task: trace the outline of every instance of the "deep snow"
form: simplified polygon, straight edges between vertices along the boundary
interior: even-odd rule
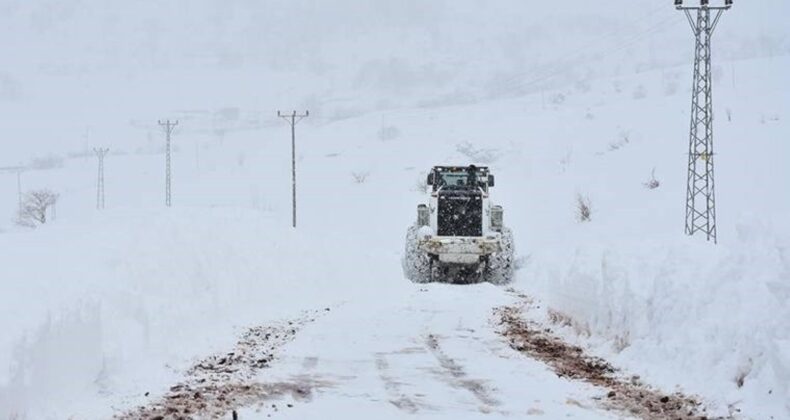
[[[2,48],[17,59],[0,74],[2,129],[18,137],[2,166],[54,153],[63,166],[23,173],[24,189],[48,187],[62,193],[55,222],[32,232],[12,226],[16,195],[16,176],[0,172],[0,379],[0,419],[18,414],[33,418],[101,418],[143,401],[143,393],[162,394],[194,360],[229,347],[243,328],[285,318],[307,309],[340,308],[321,333],[307,327],[272,374],[284,375],[321,345],[337,370],[356,371],[348,390],[368,388],[376,355],[423,336],[432,324],[451,337],[450,352],[467,362],[472,376],[499,379],[508,410],[522,412],[515,383],[532,383],[523,376],[541,375],[528,360],[506,365],[487,348],[470,347],[453,334],[456,319],[496,347],[496,337],[484,328],[487,311],[506,300],[503,290],[486,285],[464,288],[430,286],[427,293],[403,279],[399,263],[405,232],[423,195],[417,185],[432,164],[490,164],[498,180],[493,192],[514,232],[521,266],[513,285],[575,321],[563,334],[651,384],[698,394],[725,413],[729,404],[748,418],[790,417],[790,235],[788,187],[788,59],[781,43],[767,54],[760,43],[782,32],[783,18],[748,3],[724,17],[715,48],[716,165],[720,245],[714,246],[683,235],[691,40],[681,14],[651,7],[633,27],[615,19],[613,32],[634,30],[642,34],[624,47],[611,34],[585,41],[599,26],[579,24],[570,44],[537,22],[555,15],[540,8],[532,21],[552,43],[541,48],[519,37],[508,50],[528,50],[520,59],[460,36],[471,26],[502,11],[498,9],[477,16],[470,1],[448,16],[436,8],[444,32],[433,34],[435,45],[446,47],[453,33],[459,40],[447,50],[425,46],[424,22],[409,22],[410,13],[388,15],[382,31],[335,33],[324,43],[300,42],[328,55],[291,75],[288,67],[311,61],[298,54],[276,63],[263,77],[252,71],[262,57],[241,59],[230,49],[197,37],[171,60],[155,39],[183,40],[206,12],[201,6],[174,29],[146,40],[140,32],[120,28],[104,42],[88,29],[65,38],[62,56],[55,38],[91,18],[66,6],[64,26],[33,31],[40,52],[20,52],[27,15],[44,27],[51,17],[8,0],[0,3],[12,18]],[[296,106],[313,114],[298,126],[299,228],[290,230],[290,154],[287,125],[275,117],[277,106]],[[163,209],[161,138],[154,120],[171,116],[183,121],[174,138],[174,209]],[[107,211],[94,211],[95,158],[76,156],[96,142],[113,147],[107,162]],[[294,418],[349,408],[342,388],[295,409]],[[554,384],[541,410],[576,411],[560,397],[569,392],[588,399],[594,391]],[[414,372],[426,359],[389,362],[415,386],[447,393],[431,379],[415,379]],[[511,15],[484,26],[500,43],[520,21]],[[447,416],[471,412],[468,397],[440,397]],[[593,211],[589,224],[574,220],[576,195],[589,197]],[[376,43],[396,45],[398,35],[408,34],[398,48],[369,62],[363,59]],[[568,20],[576,22],[616,11],[616,4],[599,13],[585,8]],[[120,39],[133,44],[136,56],[106,52]],[[365,402],[366,410],[398,416],[387,403]],[[192,54],[204,47],[224,58],[218,63]],[[654,168],[661,187],[651,191],[642,186]],[[534,56],[551,65],[519,69]],[[764,37],[742,30],[760,21]],[[266,94],[249,94],[256,85],[266,85]],[[81,56],[64,52],[89,45]],[[368,367],[347,368],[350,358]],[[364,183],[356,183],[354,174],[368,174]],[[137,17],[120,25],[146,24]],[[131,15],[148,16],[144,5]],[[608,415],[587,410],[580,416]],[[153,34],[162,26],[147,22]],[[345,61],[330,58],[340,50]]]

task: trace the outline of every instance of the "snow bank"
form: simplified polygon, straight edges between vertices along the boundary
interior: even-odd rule
[[[733,402],[733,406],[756,418],[784,418],[790,415],[790,271],[790,232],[768,224],[744,223],[737,227],[737,240],[715,247],[685,239],[680,241],[648,240],[628,244],[611,244],[593,240],[534,253],[522,273],[520,285],[533,290],[554,310],[572,319],[580,339],[617,364],[659,386],[670,390],[680,383],[688,391]]]
[[[0,255],[0,266],[4,267],[0,309],[0,332],[0,419],[20,414],[33,418],[63,418],[75,411],[95,417],[108,417],[115,401],[133,402],[147,392],[168,386],[171,378],[194,358],[212,352],[235,339],[236,328],[270,319],[291,316],[302,310],[327,307],[374,286],[381,291],[387,282],[349,285],[351,271],[361,263],[345,259],[342,252],[326,253],[327,249],[343,248],[342,237],[304,237],[261,212],[227,209],[174,209],[170,211],[137,211],[117,212],[77,225],[51,227],[32,234],[20,233],[0,236],[0,246],[7,251]]]

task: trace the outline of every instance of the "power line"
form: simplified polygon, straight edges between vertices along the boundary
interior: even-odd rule
[[[296,207],[296,165],[295,127],[298,122],[309,116],[309,111],[306,110],[304,114],[298,114],[294,110],[292,114],[282,114],[278,109],[277,113],[278,117],[285,119],[289,124],[291,128],[292,152],[292,225],[295,229],[297,216]]]
[[[635,34],[630,38],[626,39],[612,47],[611,46],[591,51],[590,47],[600,44],[618,33],[614,32],[604,35],[593,41],[568,53],[562,55],[553,62],[545,66],[542,70],[538,70],[537,75],[533,78],[529,80],[518,80],[524,77],[526,73],[517,74],[507,78],[503,81],[509,90],[530,88],[541,82],[546,81],[575,69],[574,61],[582,58],[586,55],[592,55],[598,60],[605,58],[612,54],[627,48],[640,41],[647,36],[659,32],[665,28],[674,24],[671,16],[667,15],[644,30]],[[653,17],[656,13],[652,12],[637,20],[645,20]]]
[[[589,52],[590,48],[600,46],[604,41],[608,41],[609,39],[620,38],[619,30],[615,29],[599,36],[587,43],[580,46],[569,52],[562,55],[555,60],[553,64],[550,64],[546,67],[550,68],[557,67],[558,63],[564,68],[564,63],[561,63],[561,60],[569,60],[569,57],[578,56],[580,57]],[[663,10],[660,5],[646,14],[638,18],[633,21],[634,24],[647,20],[655,16],[659,12]],[[521,73],[512,76],[505,80],[506,83],[518,81],[517,79],[526,75],[525,73]]]
[[[711,38],[723,12],[731,7],[733,0],[725,0],[725,7],[709,7],[709,0],[700,0],[700,6],[684,7],[683,0],[675,0],[675,7],[684,12],[695,36],[695,59],[694,63],[687,177],[686,211],[685,232],[690,236],[699,231],[704,232],[707,240],[717,242],[716,208],[715,202],[713,131],[712,79],[711,72]],[[717,15],[711,20],[711,11],[715,11]],[[691,11],[696,11],[696,20],[692,16]]]
[[[93,148],[94,152],[98,159],[97,193],[97,201],[96,208],[100,210],[105,208],[105,193],[104,170],[104,159],[109,150],[108,148]]]
[[[167,207],[171,207],[172,203],[171,188],[171,136],[174,129],[178,124],[178,120],[172,122],[168,119],[166,122],[158,121],[158,123],[163,129],[166,135],[166,172],[165,203]]]

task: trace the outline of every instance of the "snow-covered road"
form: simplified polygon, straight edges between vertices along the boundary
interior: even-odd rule
[[[343,413],[343,418],[433,418],[450,419],[516,417],[544,415],[548,418],[572,417],[585,419],[616,418],[620,416],[597,405],[595,399],[608,391],[584,383],[561,378],[543,363],[529,358],[510,348],[507,341],[497,331],[493,310],[496,306],[512,304],[519,299],[514,294],[488,284],[465,286],[432,284],[407,288],[399,295],[383,295],[375,300],[346,302],[309,319],[288,343],[277,349],[270,367],[259,369],[250,383],[263,385],[263,389],[279,389],[284,384],[304,384],[304,396],[298,392],[263,392],[259,400],[237,410],[240,419],[269,418],[322,418],[325,413]]]
[[[544,324],[569,342],[606,360],[666,392],[677,390],[701,396],[715,414],[739,413],[744,418],[790,418],[790,274],[789,199],[773,192],[787,190],[787,94],[788,57],[735,61],[723,68],[717,95],[725,112],[716,142],[721,148],[717,172],[722,221],[718,248],[685,237],[682,228],[688,98],[680,81],[692,70],[672,67],[593,80],[591,87],[569,86],[539,94],[432,107],[358,108],[328,101],[299,127],[299,229],[291,229],[291,152],[287,129],[270,108],[241,96],[227,102],[261,129],[232,131],[220,137],[198,129],[223,113],[215,99],[196,108],[205,118],[183,123],[172,159],[176,175],[174,208],[161,209],[163,155],[155,131],[140,148],[138,134],[108,159],[108,209],[93,213],[95,165],[87,158],[62,156],[55,167],[24,173],[23,189],[49,188],[61,193],[55,222],[31,232],[12,225],[12,215],[0,219],[0,363],[0,419],[101,419],[156,403],[191,377],[190,366],[234,350],[247,332],[279,328],[310,310],[321,314],[275,345],[275,359],[241,379],[257,386],[240,417],[347,418],[357,411],[360,418],[490,418],[544,413],[544,418],[622,416],[600,407],[611,391],[580,380],[559,379],[548,362],[498,334],[496,308],[518,306],[521,298],[494,286],[413,285],[403,278],[400,266],[405,230],[415,220],[415,205],[425,202],[425,172],[432,164],[489,164],[498,178],[492,197],[505,208],[505,223],[513,229],[521,266],[511,287],[559,313],[578,330]],[[0,186],[0,207],[9,213],[17,208],[16,177],[8,175]],[[579,196],[592,200],[592,222],[578,224],[573,210]],[[193,103],[164,103],[150,124],[170,109],[192,109]],[[661,188],[646,189],[644,183],[654,171]]]

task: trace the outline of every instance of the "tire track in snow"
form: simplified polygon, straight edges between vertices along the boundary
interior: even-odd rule
[[[383,382],[385,389],[390,397],[390,403],[400,410],[412,414],[417,413],[425,404],[403,393],[401,387],[401,383],[395,380],[389,373],[390,367],[385,353],[377,353],[375,356],[375,364],[379,375],[379,379]]]
[[[469,378],[462,365],[452,358],[447,355],[441,348],[438,337],[433,334],[428,334],[425,340],[426,345],[438,362],[442,370],[441,372],[446,382],[457,388],[464,389],[473,395],[482,405],[479,410],[487,414],[494,411],[496,407],[500,405],[499,401],[491,396],[492,393],[482,380]]]

